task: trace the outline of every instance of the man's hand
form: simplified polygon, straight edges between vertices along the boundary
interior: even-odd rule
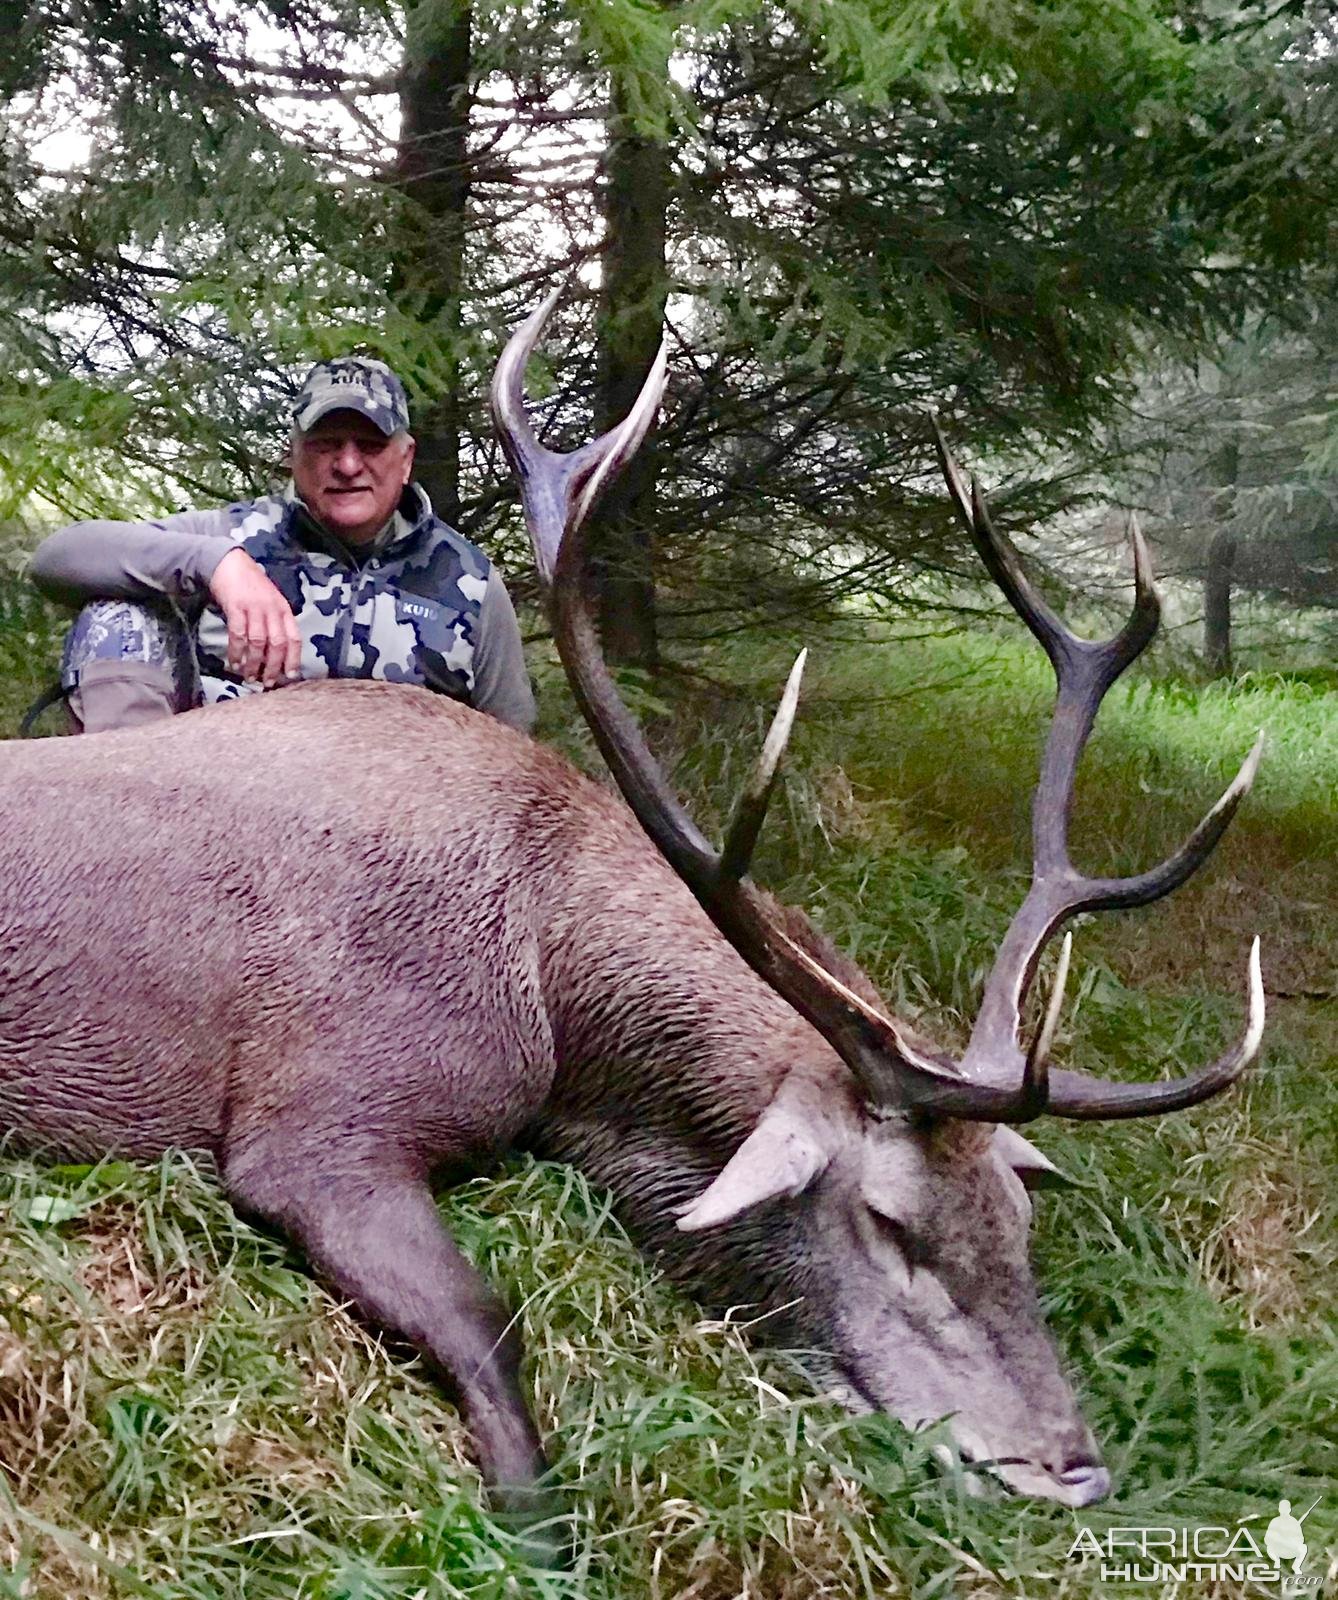
[[[290,604],[251,556],[239,547],[222,558],[210,579],[209,589],[228,625],[227,667],[246,680],[259,680],[269,689],[282,680],[298,678],[302,640]]]

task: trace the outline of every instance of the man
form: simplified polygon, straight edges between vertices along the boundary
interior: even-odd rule
[[[467,702],[526,732],[533,725],[534,705],[514,610],[500,577],[482,552],[434,516],[425,493],[410,481],[414,450],[404,389],[389,367],[367,358],[342,358],[313,366],[294,405],[290,456],[292,479],[283,495],[145,522],[86,522],[62,529],[41,544],[29,572],[45,595],[86,605],[66,642],[61,684],[73,721],[82,733],[134,725],[192,707],[266,690],[300,678],[355,677],[418,684]]]

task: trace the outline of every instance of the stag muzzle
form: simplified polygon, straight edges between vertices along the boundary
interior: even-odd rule
[[[974,1447],[954,1430],[954,1436],[964,1464],[973,1469],[967,1473],[968,1486],[983,1497],[988,1494],[986,1473],[1013,1496],[1050,1499],[1074,1509],[1100,1502],[1110,1493],[1111,1481],[1109,1473],[1098,1458],[1075,1460],[1054,1471],[1031,1461],[992,1457],[982,1445]]]
[[[1045,1397],[1033,1405],[1007,1382],[997,1389],[983,1373],[972,1387],[976,1390],[971,1411],[935,1415],[939,1403],[884,1406],[914,1430],[945,1423],[952,1443],[937,1446],[934,1453],[953,1470],[964,1469],[969,1490],[986,1498],[1001,1490],[1012,1496],[1048,1499],[1076,1509],[1107,1497],[1112,1485],[1095,1440],[1059,1367],[1047,1335],[1041,1333],[1053,1362]]]

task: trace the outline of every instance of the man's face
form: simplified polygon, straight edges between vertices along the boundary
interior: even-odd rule
[[[350,545],[364,544],[374,538],[391,516],[410,477],[414,454],[414,440],[405,434],[387,438],[371,420],[354,411],[340,411],[327,414],[291,443],[291,465],[295,488],[310,511],[328,531]]]

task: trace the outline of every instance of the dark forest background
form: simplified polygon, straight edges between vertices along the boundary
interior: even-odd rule
[[[600,513],[596,541],[606,641],[616,659],[652,670],[704,639],[762,623],[829,625],[862,613],[955,621],[981,603],[933,469],[926,419],[937,412],[958,453],[994,486],[999,519],[1057,578],[1091,592],[1127,580],[1117,507],[1140,507],[1164,572],[1186,580],[1173,635],[1216,673],[1232,669],[1231,599],[1261,600],[1267,636],[1304,666],[1326,656],[1338,583],[1333,210],[1338,148],[1333,17],[1327,4],[1069,0],[1048,4],[591,0],[465,6],[455,0],[13,0],[0,11],[0,93],[7,105],[0,183],[0,511],[18,552],[54,522],[238,498],[280,474],[285,402],[312,358],[362,348],[395,364],[412,389],[422,478],[441,514],[496,553],[522,594],[533,593],[510,484],[486,416],[486,382],[503,338],[557,281],[569,288],[531,383],[551,442],[574,445],[624,412],[666,329],[673,370],[659,435]]]

